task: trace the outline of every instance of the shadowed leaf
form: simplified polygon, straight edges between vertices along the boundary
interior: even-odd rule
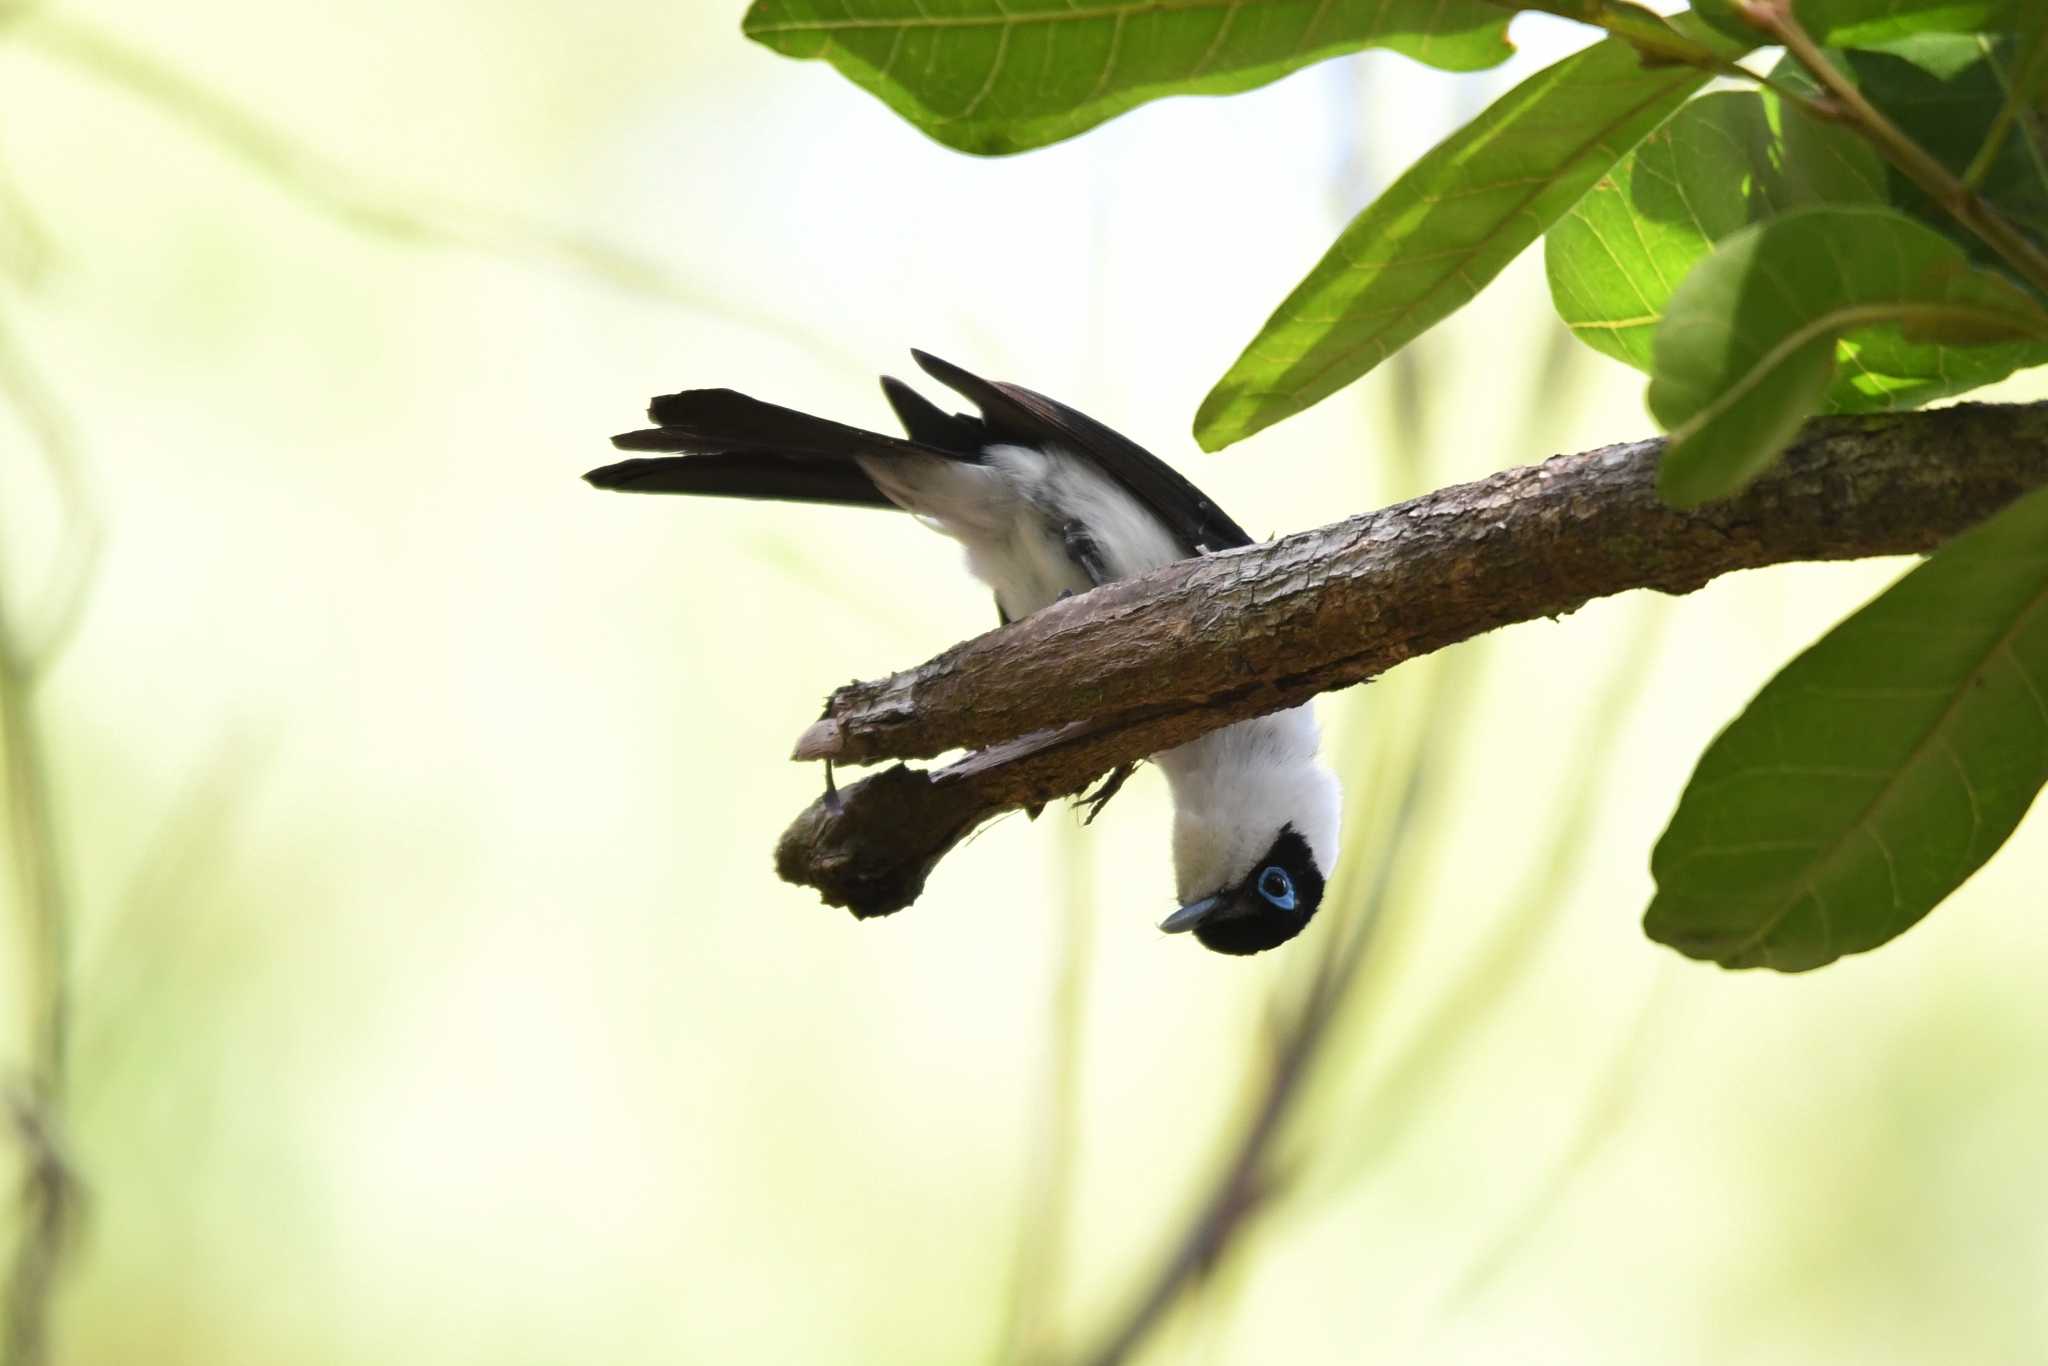
[[[1651,861],[1658,891],[1644,918],[1650,938],[1724,966],[1806,970],[1884,943],[1915,923],[1981,866],[2006,840],[2048,777],[2048,491],[2037,491],[1945,547],[1794,660],[1706,750]]]
[[[1595,185],[1545,236],[1546,268],[1556,311],[1582,342],[1648,373],[1652,366],[1652,338],[1673,292],[1715,243],[1743,227],[1789,210],[1832,203],[1885,203],[1885,166],[1868,144],[1844,129],[1785,112],[1777,95],[1729,90],[1692,100]]]
[[[1672,297],[1655,339],[1649,407],[1672,436],[1660,472],[1659,491],[1675,505],[1689,506],[1734,493],[1772,463],[1799,426],[1829,396],[1840,341],[1865,407],[1897,407],[1967,390],[2048,360],[2048,319],[2027,294],[2002,276],[1974,269],[1954,242],[1889,210],[1843,207],[1803,210],[1733,234],[1689,274]],[[1936,343],[1936,338],[2004,338],[2000,344]]]
[[[1481,0],[1377,0],[1369,4],[1332,4],[1325,0],[755,0],[742,25],[746,35],[789,57],[823,59],[918,128],[947,146],[977,154],[1013,153],[1071,137],[1151,99],[1178,94],[1226,94],[1254,88],[1317,61],[1370,47],[1387,47],[1438,68],[1459,71],[1487,68],[1508,58],[1507,11]]]
[[[2005,31],[2018,21],[2025,0],[1796,0],[1792,11],[1804,29],[1823,45],[1850,46],[1884,43],[1923,32],[1968,33]],[[1693,8],[1702,18],[1726,34],[1755,36],[1756,31],[1737,13],[1737,0],[1696,0]]]
[[[1884,50],[1843,52],[1839,66],[1896,125],[1958,177],[1970,168],[2010,93],[2009,83],[2020,54],[2017,40],[1929,32],[1887,45]],[[2020,119],[1993,158],[1981,169],[1978,190],[2008,216],[2033,228],[2038,239],[2048,214],[2048,154],[2038,118]],[[1891,202],[1912,215],[1947,232],[1953,220],[1913,182],[1895,170],[1889,172]],[[1998,259],[1990,247],[1968,237],[1963,243],[1981,263],[1995,263]]]

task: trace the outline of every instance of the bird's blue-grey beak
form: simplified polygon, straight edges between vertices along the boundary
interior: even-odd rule
[[[1170,934],[1188,931],[1195,928],[1225,904],[1227,898],[1222,895],[1216,895],[1195,902],[1180,908],[1159,924],[1158,930]]]

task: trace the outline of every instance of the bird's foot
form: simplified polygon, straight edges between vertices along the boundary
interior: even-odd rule
[[[1135,770],[1135,764],[1126,764],[1120,766],[1107,775],[1094,791],[1085,793],[1073,799],[1076,806],[1085,806],[1088,810],[1083,818],[1083,825],[1092,824],[1112,797],[1118,792]]]

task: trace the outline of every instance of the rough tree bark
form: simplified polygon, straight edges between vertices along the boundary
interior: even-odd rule
[[[819,799],[792,824],[776,848],[779,874],[862,916],[890,913],[914,901],[932,867],[963,836],[994,815],[1078,792],[1100,774],[1223,725],[1375,677],[1400,662],[1515,622],[1567,614],[1592,599],[1641,588],[1684,594],[1731,570],[1789,562],[1925,552],[2048,479],[2048,404],[1960,406],[1934,412],[1815,420],[1773,470],[1735,498],[1686,512],[1664,505],[1654,492],[1661,438],[1557,457],[1261,545],[1186,561],[1064,601],[887,679],[841,687],[797,744],[796,758],[859,763],[976,751],[937,771],[897,765]]]

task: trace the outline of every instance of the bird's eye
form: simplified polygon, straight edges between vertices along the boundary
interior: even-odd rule
[[[1269,866],[1260,873],[1256,886],[1260,895],[1279,910],[1291,910],[1295,908],[1297,900],[1293,883],[1286,871],[1277,866]]]

